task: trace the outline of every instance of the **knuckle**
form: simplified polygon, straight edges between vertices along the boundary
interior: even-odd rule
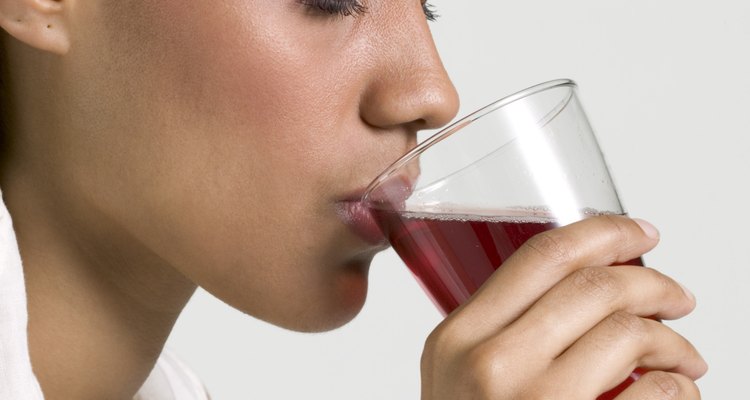
[[[576,289],[599,300],[612,301],[617,298],[623,293],[625,289],[624,285],[608,267],[590,267],[577,270],[572,274],[571,279],[573,284]]]
[[[680,385],[674,377],[673,375],[663,372],[657,372],[651,377],[651,381],[654,386],[660,393],[665,395],[669,399],[677,399],[680,393]]]
[[[503,392],[506,396],[511,392],[515,392],[518,388],[512,388],[497,384],[505,380],[520,380],[518,365],[518,361],[521,354],[512,338],[508,338],[501,334],[500,336],[494,336],[473,345],[462,352],[459,364],[465,373],[464,378],[477,392],[482,394],[481,398],[498,398]]]
[[[611,214],[605,214],[600,217],[602,221],[610,227],[610,231],[613,236],[613,239],[623,241],[629,239],[630,237],[629,233],[630,231],[625,224],[631,222],[627,219],[622,217]]]
[[[539,255],[543,258],[548,260],[557,265],[565,263],[575,258],[575,251],[576,247],[568,237],[556,230],[551,230],[537,234],[527,241],[524,246]]]
[[[650,268],[645,269],[650,272],[653,276],[662,292],[663,293],[669,295],[676,295],[682,299],[686,298],[683,290],[681,286],[674,280],[666,275],[659,272]]]
[[[433,353],[437,351],[442,348],[447,347],[447,343],[451,342],[450,341],[450,336],[446,329],[441,326],[439,326],[429,334],[425,341],[424,348],[424,354]]]
[[[471,378],[477,385],[477,387],[483,387],[485,391],[492,390],[486,383],[497,382],[498,378],[503,376],[503,372],[506,368],[504,358],[499,356],[498,352],[486,347],[488,346],[479,345],[468,351],[465,356],[465,364],[470,374]]]
[[[654,394],[658,396],[659,399],[668,400],[688,398],[696,399],[700,397],[697,388],[686,388],[681,381],[688,380],[686,379],[678,379],[678,375],[660,371],[652,371],[642,377],[650,387]],[[693,395],[689,397],[684,397],[689,394]]]
[[[423,352],[423,356],[430,356],[438,354],[444,354],[449,353],[460,346],[463,335],[458,328],[459,324],[455,323],[453,319],[449,318],[445,320],[429,334],[425,341]]]
[[[599,217],[602,222],[607,227],[606,231],[609,235],[608,239],[611,243],[615,243],[618,245],[613,249],[618,251],[614,255],[614,260],[618,260],[622,258],[620,249],[624,249],[630,247],[633,240],[630,234],[630,231],[625,224],[628,220],[620,216],[606,214]]]
[[[622,311],[617,311],[609,316],[605,321],[609,329],[627,335],[623,339],[639,340],[648,336],[649,327],[643,319],[632,314]]]
[[[687,307],[691,310],[695,307],[695,302],[694,297],[691,301],[686,295],[684,290],[679,283],[670,277],[652,268],[644,267],[643,271],[645,271],[650,274],[650,276],[659,292],[659,296],[663,299],[675,300],[680,304]]]
[[[672,290],[679,289],[679,286],[671,278],[652,268],[648,267],[643,267],[643,271],[645,271],[650,274],[652,279],[653,279],[658,283],[658,287],[664,291],[668,291]]]

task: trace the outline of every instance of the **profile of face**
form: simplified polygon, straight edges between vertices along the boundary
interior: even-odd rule
[[[442,126],[455,116],[458,99],[435,50],[421,0],[373,0],[363,3],[367,10],[339,16],[335,10],[357,11],[355,0],[232,0],[187,2],[174,0],[72,1],[45,0],[41,3],[60,4],[62,25],[47,26],[56,42],[48,42],[44,53],[59,53],[48,66],[44,84],[55,89],[56,102],[45,102],[41,93],[37,109],[56,125],[50,130],[31,119],[18,122],[36,132],[50,132],[42,139],[49,150],[42,162],[53,188],[87,216],[77,221],[116,234],[236,308],[254,316],[291,329],[309,331],[331,329],[350,320],[360,309],[366,296],[368,267],[374,254],[383,248],[355,234],[339,211],[342,203],[356,198],[375,175],[415,143],[417,130]]]

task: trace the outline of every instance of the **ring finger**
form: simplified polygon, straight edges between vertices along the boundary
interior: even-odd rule
[[[580,382],[574,387],[579,397],[594,398],[598,395],[614,387],[628,377],[633,369],[640,366],[650,370],[665,370],[675,372],[697,380],[707,369],[706,363],[690,342],[663,324],[646,318],[641,318],[625,312],[615,312],[593,328],[553,362],[550,371],[560,382]]]
[[[616,400],[700,400],[701,396],[699,390],[694,381],[684,375],[660,371],[652,371],[642,376],[639,380],[635,382],[616,398]]]

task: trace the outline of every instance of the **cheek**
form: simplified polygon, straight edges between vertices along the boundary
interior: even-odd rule
[[[341,143],[347,143],[346,124],[357,116],[353,106],[357,101],[356,66],[339,60],[341,54],[316,48],[315,33],[299,27],[299,17],[277,5],[270,6],[264,2],[255,6],[250,5],[230,9],[205,3],[189,8],[174,2],[162,2],[161,12],[171,15],[160,36],[162,47],[159,51],[164,61],[159,68],[158,93],[170,93],[169,109],[162,112],[195,127],[202,127],[215,145],[223,143],[231,150],[242,151],[245,160],[263,161],[261,167],[279,174],[292,173],[297,175],[329,168],[338,156]],[[348,65],[346,73],[341,65]]]
[[[251,115],[259,124],[269,120],[279,122],[294,120],[294,115],[307,109],[327,95],[322,89],[329,90],[325,72],[337,61],[327,60],[304,46],[309,39],[306,31],[298,26],[297,16],[291,15],[278,5],[250,6],[251,1],[244,7],[230,7],[229,2],[201,2],[189,7],[169,1],[160,2],[154,17],[158,21],[156,39],[151,41],[162,62],[154,63],[160,71],[160,81],[189,109],[203,109],[208,111],[231,108],[236,117]],[[220,116],[226,118],[226,112]]]
[[[357,83],[342,74],[337,57],[310,50],[307,32],[280,27],[296,26],[281,12],[249,13],[247,9],[231,10],[203,1],[186,7],[184,2],[161,1],[152,3],[149,47],[136,49],[144,65],[143,78],[132,91],[143,94],[143,110],[151,116],[145,119],[143,143],[130,142],[122,148],[140,148],[131,161],[145,165],[136,179],[140,188],[151,188],[138,194],[147,213],[128,217],[133,230],[142,233],[164,258],[206,289],[241,310],[279,324],[300,329],[318,329],[343,323],[361,307],[366,291],[366,260],[351,268],[338,254],[347,241],[341,239],[343,227],[325,209],[334,181],[346,177],[349,154],[340,148],[355,145],[350,122],[356,119]],[[310,319],[295,321],[294,316],[304,314]],[[122,203],[123,215],[132,206]],[[348,81],[346,87],[335,82]]]

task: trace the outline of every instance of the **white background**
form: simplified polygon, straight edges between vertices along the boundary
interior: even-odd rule
[[[710,364],[710,372],[699,382],[705,399],[724,399],[745,397],[750,368],[750,271],[748,267],[750,181],[750,3],[746,0],[588,0],[566,1],[434,0],[441,18],[432,27],[444,61],[463,99],[461,115],[500,97],[547,79],[570,77],[580,84],[580,94],[612,170],[622,198],[630,214],[650,220],[662,231],[662,244],[646,258],[647,263],[678,279],[694,291],[700,304],[692,315],[671,325],[695,343]],[[370,297],[361,315],[349,325],[332,333],[316,335],[293,334],[254,320],[199,291],[179,321],[168,345],[177,351],[205,381],[214,399],[419,399],[419,361],[423,340],[441,318],[394,254],[390,251],[377,256],[372,267]]]

